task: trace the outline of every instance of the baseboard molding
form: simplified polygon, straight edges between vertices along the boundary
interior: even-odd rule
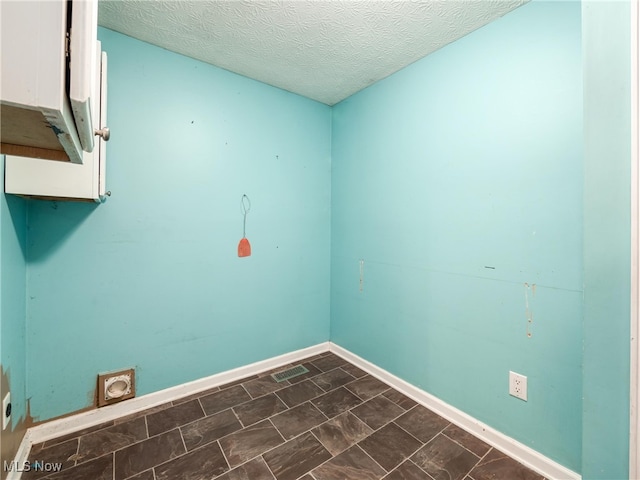
[[[581,480],[581,476],[525,445],[488,426],[441,400],[343,348],[331,342],[326,342],[317,345],[217,374],[156,392],[132,399],[122,403],[80,413],[48,422],[28,429],[19,448],[15,460],[20,466],[26,462],[32,445],[154,407],[190,395],[294,362],[326,351],[330,351],[345,359],[460,427],[507,454],[548,479],[557,480]],[[20,473],[10,472],[6,480],[20,480]]]
[[[24,435],[14,459],[14,465],[22,466],[27,462],[31,448],[34,442],[31,441],[30,437],[29,430],[27,430]],[[9,471],[6,480],[20,480],[22,472],[14,468]]]
[[[200,379],[128,400],[124,402],[50,421],[28,429],[25,439],[32,445],[128,415],[135,413],[187,396],[203,391],[253,375],[261,373],[329,350],[329,341],[310,347],[306,348]]]
[[[552,480],[581,480],[581,475],[572,471],[525,445],[507,436],[428,393],[416,387],[334,343],[330,343],[330,351],[350,362],[373,376],[386,383],[421,404],[442,416],[459,427],[467,431],[545,477]]]

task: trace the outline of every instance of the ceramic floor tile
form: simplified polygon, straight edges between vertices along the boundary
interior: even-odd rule
[[[413,400],[401,393],[393,389],[391,389],[381,394],[392,401],[405,410],[409,410],[418,404]]]
[[[173,406],[172,402],[169,402],[138,412],[114,420],[114,424],[124,423],[128,422],[137,418],[144,417],[152,414],[172,407]]]
[[[284,388],[290,385],[289,381],[278,382],[269,376],[266,377],[261,377],[242,384],[243,386],[252,398],[257,398]]]
[[[156,480],[210,480],[230,469],[217,442],[213,442],[170,461],[159,466],[155,467]]]
[[[332,457],[331,455],[311,433],[306,433],[262,455],[270,469],[278,480],[295,480]]]
[[[259,378],[259,375],[251,375],[238,380],[227,383],[223,385],[219,386],[219,390],[224,390],[230,388],[234,386],[240,385],[254,379]]]
[[[49,441],[48,441],[46,442],[42,442],[36,443],[31,445],[30,454],[36,453],[45,448],[45,446]],[[65,435],[65,437],[64,441],[77,438],[81,435],[70,434],[69,436]],[[64,442],[62,441],[57,441],[57,439],[53,439],[49,442],[52,442],[50,446],[53,446]]]
[[[89,479],[94,480],[113,480],[113,452],[101,457],[90,461],[51,476],[47,477],[48,480],[85,480]]]
[[[62,462],[61,472],[24,472],[22,480],[348,480],[544,480],[540,476],[487,444],[333,353],[324,352],[294,363],[304,365],[310,372],[279,383],[273,380],[268,371],[216,387],[33,446],[30,455],[31,462]],[[271,371],[280,371],[288,366],[282,366]]]
[[[361,449],[357,445],[352,447],[315,469],[311,474],[318,480],[333,480],[337,479],[346,480],[379,480],[386,472],[368,455]]]
[[[447,420],[423,406],[419,405],[407,412],[394,422],[424,443],[429,441],[450,424]]]
[[[432,477],[430,476],[412,462],[408,460],[404,462],[382,480],[432,480]]]
[[[114,421],[109,421],[101,424],[86,428],[79,431],[75,432],[53,439],[49,440],[40,445],[47,448],[59,444],[71,439],[78,438],[84,435],[98,431],[109,427],[114,425]],[[31,448],[33,452],[35,446]]]
[[[338,367],[342,365],[347,363],[347,361],[338,356],[333,354],[330,354],[326,356],[313,361],[313,365],[317,367],[320,371],[326,372]]]
[[[83,435],[79,440],[79,445],[77,461],[79,463],[93,459],[127,446],[147,438],[147,429],[144,416],[128,422],[117,424],[107,428]]]
[[[325,391],[329,391],[346,384],[356,379],[355,378],[340,368],[335,369],[330,371],[319,375],[313,378],[313,382],[320,387]]]
[[[204,412],[198,400],[192,400],[146,416],[147,420],[148,432],[150,437],[176,428],[180,426],[185,425],[205,416]]]
[[[191,401],[192,400],[209,395],[216,392],[220,391],[220,387],[214,387],[204,391],[176,399],[171,402],[172,406],[174,406]]]
[[[313,404],[308,402],[299,405],[273,417],[271,421],[286,440],[288,440],[326,421],[327,417],[318,410]]]
[[[479,458],[472,453],[444,435],[440,434],[433,439],[413,456],[412,455],[411,460],[422,469],[428,473],[436,480],[462,480],[478,462]]]
[[[155,436],[143,441],[129,446],[115,452],[115,480],[123,480],[149,469],[185,453],[185,448],[179,430],[176,429],[171,431]]]
[[[324,423],[311,431],[332,455],[336,455],[340,453],[371,434],[373,430],[358,418],[350,412],[346,412]]]
[[[351,364],[347,363],[344,364],[340,366],[340,368],[348,373],[355,378],[360,378],[366,375],[367,375],[367,373],[359,368]]]
[[[455,425],[451,424],[442,432],[448,437],[455,441],[479,457],[483,457],[492,447],[473,435],[458,427]]]
[[[220,444],[229,463],[231,468],[233,468],[281,444],[285,441],[268,419],[264,421],[241,430],[225,437],[220,440]]]
[[[221,476],[216,478],[216,480],[275,480],[275,478],[264,461],[261,457],[258,457],[228,472]]]
[[[404,410],[387,398],[380,395],[352,409],[352,412],[374,430],[378,429],[397,417],[402,414]]]
[[[244,388],[240,385],[238,385],[201,397],[199,400],[207,416],[237,406],[251,400],[250,396]]]
[[[238,406],[233,409],[239,419],[245,427],[246,427],[270,417],[287,409],[286,405],[273,393],[258,398]]]
[[[420,442],[392,422],[361,441],[358,445],[374,459],[379,464],[388,471],[392,470],[405,460],[415,453],[422,445]]]
[[[306,380],[278,391],[275,394],[289,407],[293,407],[300,404],[324,394],[325,392],[311,380]]]
[[[514,480],[543,480],[544,477],[534,472],[510,457],[497,450],[492,449],[479,463],[471,472],[470,475],[474,480],[489,480],[506,478]]]
[[[374,397],[390,388],[389,386],[374,377],[367,375],[349,384],[345,387],[364,401]]]
[[[181,429],[186,448],[190,451],[198,447],[217,440],[238,430],[242,429],[242,425],[232,410],[227,410],[201,419],[184,426]]]
[[[151,469],[129,478],[126,480],[155,480],[154,471]]]
[[[341,387],[313,400],[312,403],[328,417],[331,418],[363,402],[360,399],[343,387]]]
[[[42,469],[44,465],[61,464],[60,468],[65,471],[69,468],[74,466],[77,455],[79,441],[78,437],[46,448],[42,448],[29,454],[29,461],[32,469],[22,475],[22,480],[27,480],[38,479],[50,474],[52,471],[46,471]]]

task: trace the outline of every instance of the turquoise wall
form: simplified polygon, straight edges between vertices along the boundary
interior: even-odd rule
[[[26,229],[27,211],[25,199],[3,194],[0,197],[0,362],[2,374],[0,393],[0,402],[9,389],[11,393],[12,413],[11,423],[3,433],[2,452],[2,460],[12,460],[23,434],[27,420],[26,387],[27,380],[25,326],[26,256]],[[4,185],[4,156],[0,154],[0,184]]]
[[[322,342],[329,339],[330,159],[330,107],[101,28],[99,36],[109,57],[108,117],[113,136],[108,144],[107,186],[113,193],[105,205],[31,201],[29,210],[27,315],[29,380],[28,389],[34,421],[40,421],[92,406],[97,373],[130,367],[136,367],[138,396]],[[237,258],[237,246],[242,234],[241,195],[248,194],[253,205],[247,220],[247,235],[254,251],[251,257]]]
[[[582,271],[583,125],[580,3],[574,2],[532,2],[338,104],[333,111],[332,162],[331,340],[576,471],[581,470],[582,402]],[[509,369],[528,376],[528,403],[507,395]],[[364,259],[363,290],[359,288],[359,259]]]
[[[103,29],[99,33],[109,57],[109,122],[114,135],[108,145],[108,187],[114,195],[103,205],[31,201],[2,196],[0,203],[0,360],[10,376],[16,421],[27,416],[26,396],[36,422],[92,406],[96,373],[134,366],[141,395],[330,339],[590,479],[628,479],[629,377],[629,171],[629,2],[547,2],[535,0],[331,108]],[[252,201],[247,234],[253,247],[253,256],[239,260],[235,251],[242,232],[240,197],[246,192]],[[529,376],[529,401],[525,403],[507,395],[509,369]],[[361,291],[359,261],[365,260]]]
[[[583,417],[583,475],[585,479],[629,479],[629,428],[630,294],[631,184],[630,39],[630,2],[583,2],[583,28],[585,137],[584,232],[584,344]]]

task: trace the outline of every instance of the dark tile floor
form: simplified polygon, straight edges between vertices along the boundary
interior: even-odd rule
[[[539,475],[337,356],[328,352],[301,361],[310,372],[277,384],[268,372],[172,402],[153,409],[33,446],[30,456],[30,462],[61,462],[62,470],[56,473],[30,471],[22,479],[107,480],[396,480],[479,480],[497,479],[516,480],[543,479]]]

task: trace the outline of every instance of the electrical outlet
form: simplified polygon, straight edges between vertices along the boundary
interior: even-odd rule
[[[4,431],[10,422],[11,416],[11,408],[10,391],[5,396],[2,402],[2,428]]]
[[[527,377],[523,375],[510,371],[509,374],[509,394],[517,398],[527,401]]]

